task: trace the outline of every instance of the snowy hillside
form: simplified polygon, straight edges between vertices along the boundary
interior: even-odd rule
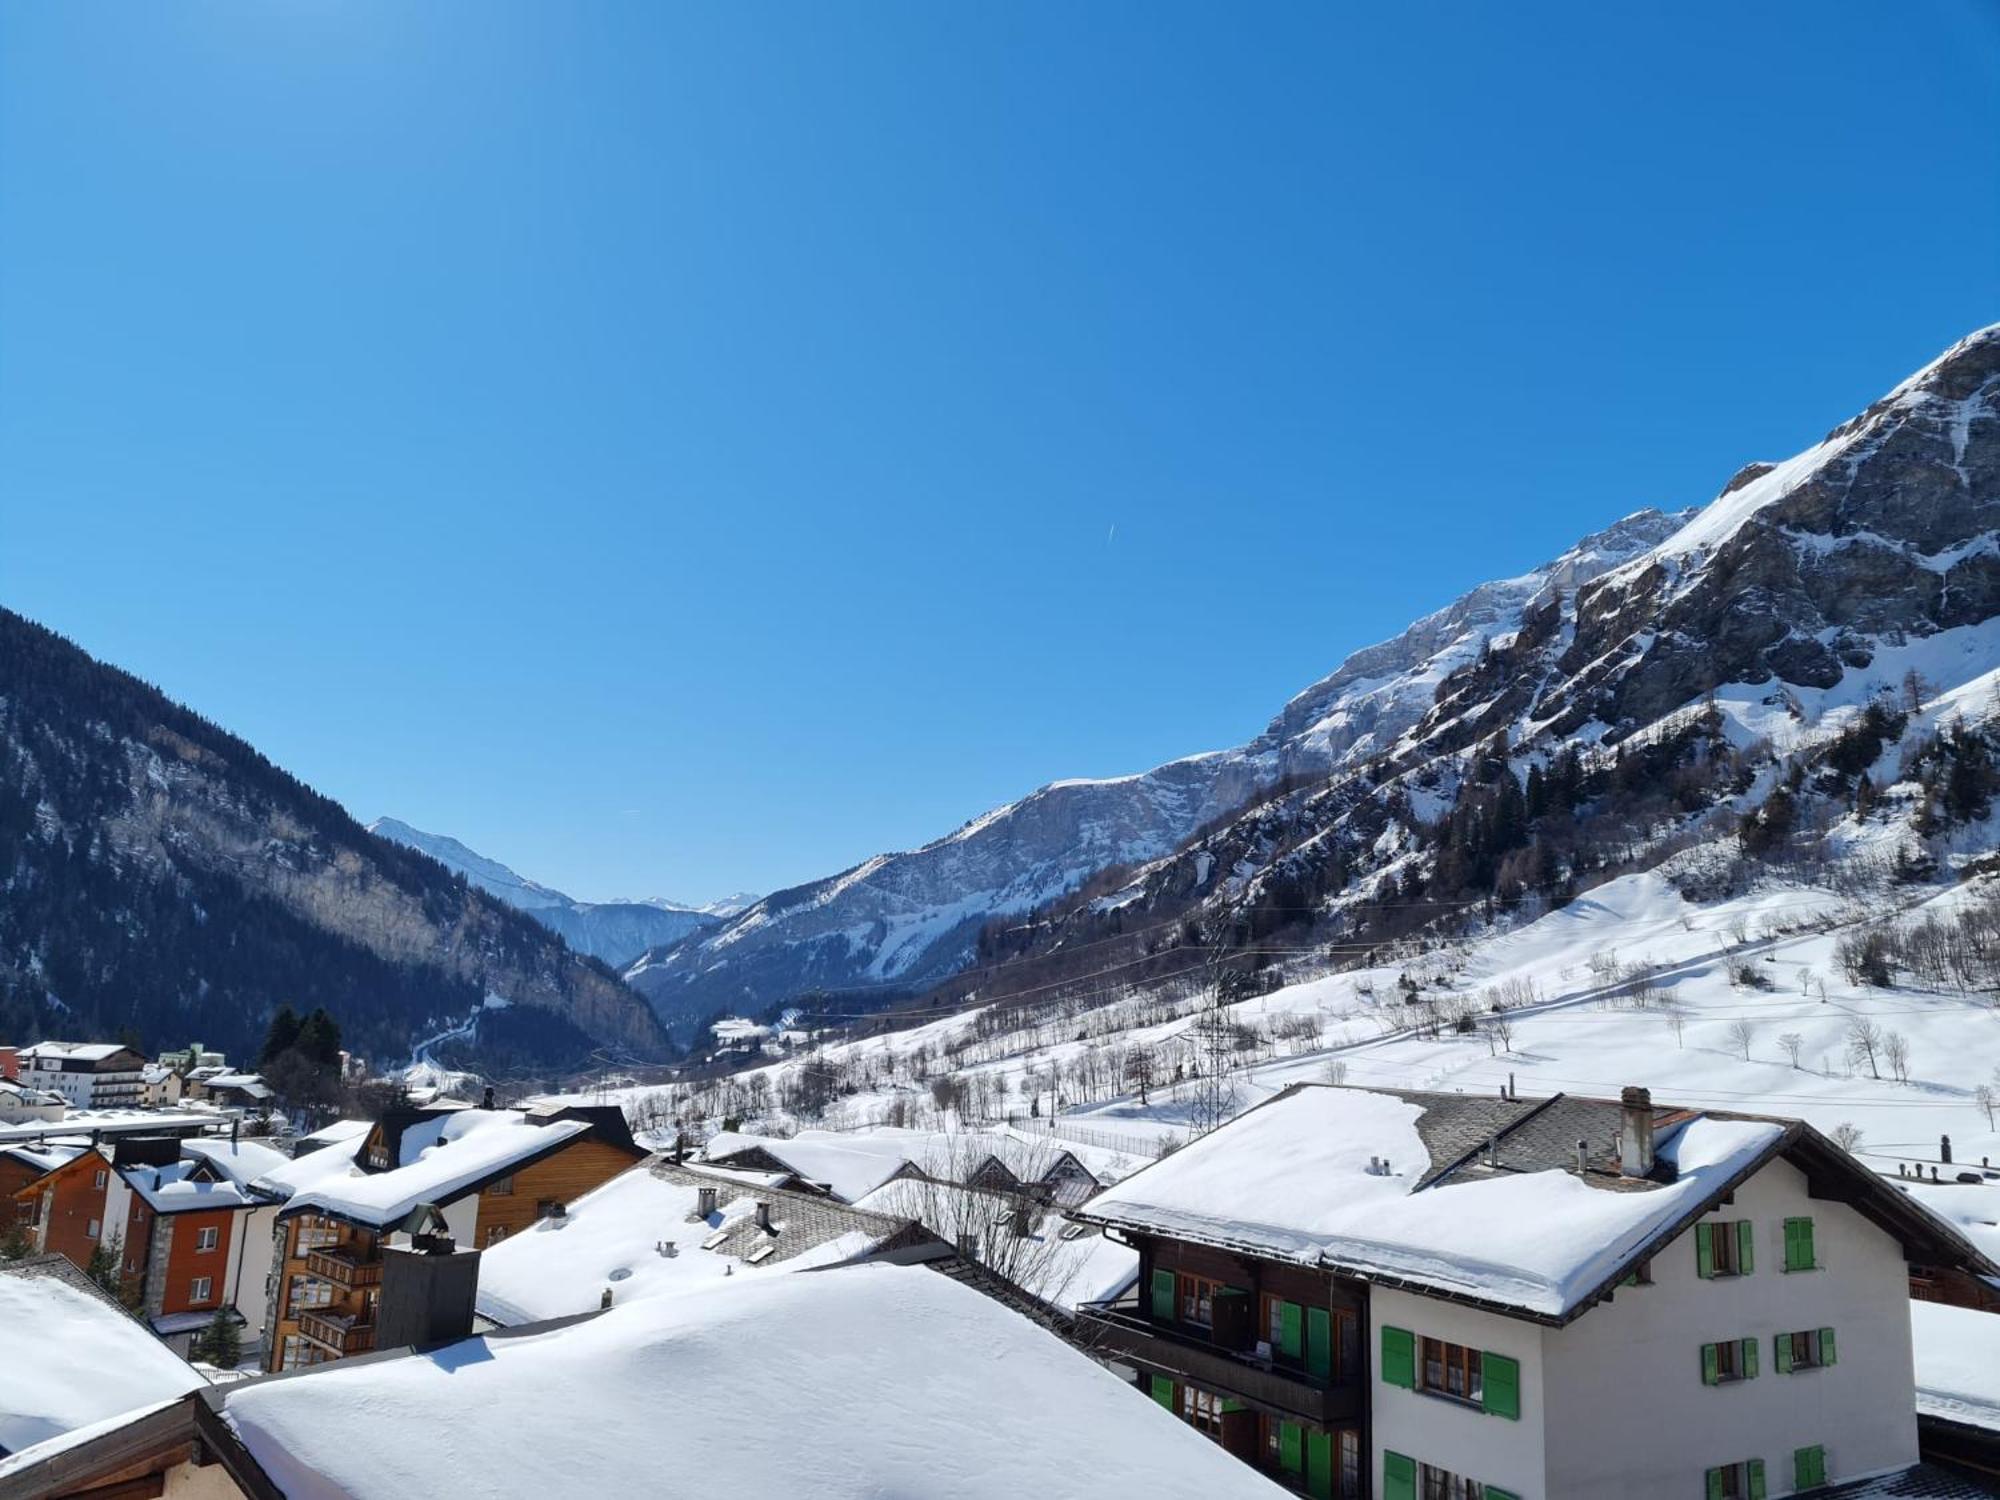
[[[428,854],[467,881],[528,914],[562,937],[574,950],[618,966],[628,964],[656,945],[671,944],[739,911],[757,898],[750,893],[739,893],[697,907],[660,898],[595,903],[581,901],[518,874],[508,866],[476,852],[455,838],[426,832],[397,819],[382,816],[367,826],[370,832]]]

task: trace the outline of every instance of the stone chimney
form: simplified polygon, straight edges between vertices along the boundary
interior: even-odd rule
[[[1626,1086],[1621,1093],[1621,1121],[1619,1154],[1621,1175],[1640,1179],[1649,1176],[1655,1165],[1653,1111],[1649,1090],[1643,1087]]]

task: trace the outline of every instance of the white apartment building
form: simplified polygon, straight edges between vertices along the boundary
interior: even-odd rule
[[[143,1102],[145,1059],[132,1049],[113,1043],[42,1042],[20,1051],[21,1084],[61,1095],[72,1109],[136,1108]]]

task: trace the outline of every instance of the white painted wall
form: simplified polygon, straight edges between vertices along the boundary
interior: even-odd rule
[[[1822,1444],[1833,1483],[1898,1470],[1918,1461],[1906,1267],[1898,1244],[1845,1204],[1810,1199],[1803,1175],[1786,1162],[1773,1162],[1708,1218],[1755,1223],[1755,1267],[1750,1277],[1700,1279],[1692,1229],[1655,1255],[1652,1286],[1623,1289],[1563,1329],[1551,1329],[1385,1288],[1370,1294],[1374,1485],[1381,1490],[1383,1451],[1395,1451],[1536,1500],[1684,1500],[1701,1495],[1704,1471],[1712,1465],[1762,1458],[1771,1500],[1792,1493],[1794,1449]],[[1521,1365],[1521,1419],[1516,1422],[1381,1383],[1380,1328],[1386,1325],[1510,1355]],[[1776,1333],[1834,1327],[1839,1355],[1833,1368],[1778,1374],[1772,1344]],[[1758,1340],[1758,1376],[1713,1388],[1701,1382],[1701,1345],[1746,1336]],[[1784,1272],[1783,1219],[1811,1216],[1820,1271]]]
[[[1906,1262],[1897,1243],[1845,1204],[1810,1199],[1802,1173],[1782,1160],[1766,1167],[1709,1219],[1717,1223],[1749,1218],[1755,1225],[1755,1268],[1749,1277],[1699,1279],[1692,1230],[1654,1257],[1652,1286],[1627,1289],[1564,1329],[1549,1332],[1548,1418],[1562,1439],[1549,1441],[1549,1498],[1617,1493],[1632,1500],[1681,1500],[1699,1493],[1703,1472],[1712,1465],[1762,1457],[1772,1498],[1793,1493],[1793,1450],[1818,1443],[1826,1448],[1828,1480],[1836,1482],[1904,1468],[1918,1460]],[[1837,1331],[1837,1360],[1833,1368],[1778,1374],[1773,1351],[1774,1334],[1830,1326]],[[1750,1335],[1759,1341],[1758,1374],[1753,1380],[1711,1387],[1701,1382],[1700,1345]],[[1813,1218],[1819,1271],[1785,1273],[1782,1220],[1800,1215]]]
[[[1383,1494],[1383,1454],[1392,1451],[1533,1500],[1548,1495],[1543,1423],[1544,1330],[1538,1325],[1396,1290],[1377,1288],[1370,1292],[1372,1392],[1372,1494]],[[1520,1364],[1520,1420],[1488,1414],[1452,1400],[1385,1384],[1381,1378],[1381,1329],[1386,1326],[1514,1357]]]
[[[266,1323],[267,1307],[267,1280],[272,1263],[274,1239],[273,1230],[281,1204],[264,1204],[238,1215],[234,1224],[230,1267],[225,1287],[225,1302],[235,1307],[246,1319],[246,1344],[261,1336]]]

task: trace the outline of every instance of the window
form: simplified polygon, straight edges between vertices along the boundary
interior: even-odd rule
[[[1262,1314],[1259,1325],[1260,1337],[1269,1344],[1274,1358],[1289,1363],[1299,1363],[1305,1358],[1305,1310],[1302,1305],[1267,1293],[1262,1296]]]
[[[1215,1437],[1221,1437],[1224,1411],[1224,1398],[1185,1384],[1180,1390],[1182,1419],[1198,1429]]]
[[[98,1169],[95,1174],[93,1185],[95,1189],[104,1189],[107,1184],[107,1171],[103,1169]]]
[[[205,1276],[193,1278],[190,1285],[190,1302],[195,1303],[203,1303],[212,1299],[212,1278]]]
[[[487,1191],[494,1195],[512,1195],[514,1191],[514,1179],[512,1175],[508,1175],[497,1180],[491,1184]]]
[[[1824,1446],[1815,1445],[1794,1450],[1793,1458],[1795,1491],[1805,1491],[1821,1487],[1827,1483]]]
[[[1481,1483],[1428,1464],[1418,1464],[1417,1500],[1485,1500],[1485,1486]]]
[[[1343,1497],[1358,1497],[1361,1493],[1361,1450],[1359,1429],[1345,1428],[1338,1433],[1339,1451],[1339,1494]]]
[[[315,1277],[303,1275],[296,1275],[290,1278],[286,1305],[293,1311],[321,1308],[332,1305],[334,1290],[333,1284]]]
[[[483,1242],[485,1247],[491,1247],[498,1244],[506,1238],[508,1230],[502,1225],[492,1225],[486,1229]]]
[[[1701,1351],[1703,1383],[1710,1385],[1732,1383],[1753,1378],[1757,1375],[1757,1345],[1755,1339],[1740,1339],[1702,1345]]]
[[[1819,1268],[1815,1253],[1813,1220],[1809,1217],[1795,1217],[1784,1220],[1785,1272],[1811,1271]]]
[[[1212,1326],[1213,1298],[1224,1289],[1220,1282],[1182,1273],[1177,1278],[1179,1312],[1180,1321],[1205,1328]]]
[[[1764,1466],[1760,1458],[1709,1468],[1706,1473],[1706,1500],[1765,1500]]]
[[[1639,1262],[1627,1276],[1618,1284],[1622,1287],[1636,1287],[1653,1285],[1653,1278],[1651,1268],[1651,1258]]]
[[[1780,1373],[1790,1373],[1801,1370],[1830,1366],[1835,1363],[1835,1335],[1832,1327],[1780,1334],[1775,1337],[1776,1366]]]
[[[314,1249],[321,1249],[337,1246],[340,1236],[339,1228],[326,1219],[316,1216],[309,1216],[301,1220],[296,1231],[295,1245],[297,1254],[303,1255]]]
[[[101,1226],[99,1220],[95,1218],[90,1218],[87,1223],[86,1232],[86,1237],[92,1240],[99,1239]]]
[[[195,1248],[197,1252],[212,1252],[218,1248],[219,1230],[216,1226],[201,1227],[197,1232]]]
[[[289,1370],[313,1366],[330,1360],[333,1356],[311,1344],[300,1336],[288,1334],[282,1342],[279,1369]]]
[[[1483,1393],[1481,1351],[1426,1337],[1421,1342],[1421,1358],[1419,1362],[1420,1388],[1426,1392],[1472,1403],[1480,1403]]]
[[[1695,1229],[1698,1275],[1705,1279],[1749,1275],[1754,1267],[1752,1222],[1744,1221],[1697,1224]]]

